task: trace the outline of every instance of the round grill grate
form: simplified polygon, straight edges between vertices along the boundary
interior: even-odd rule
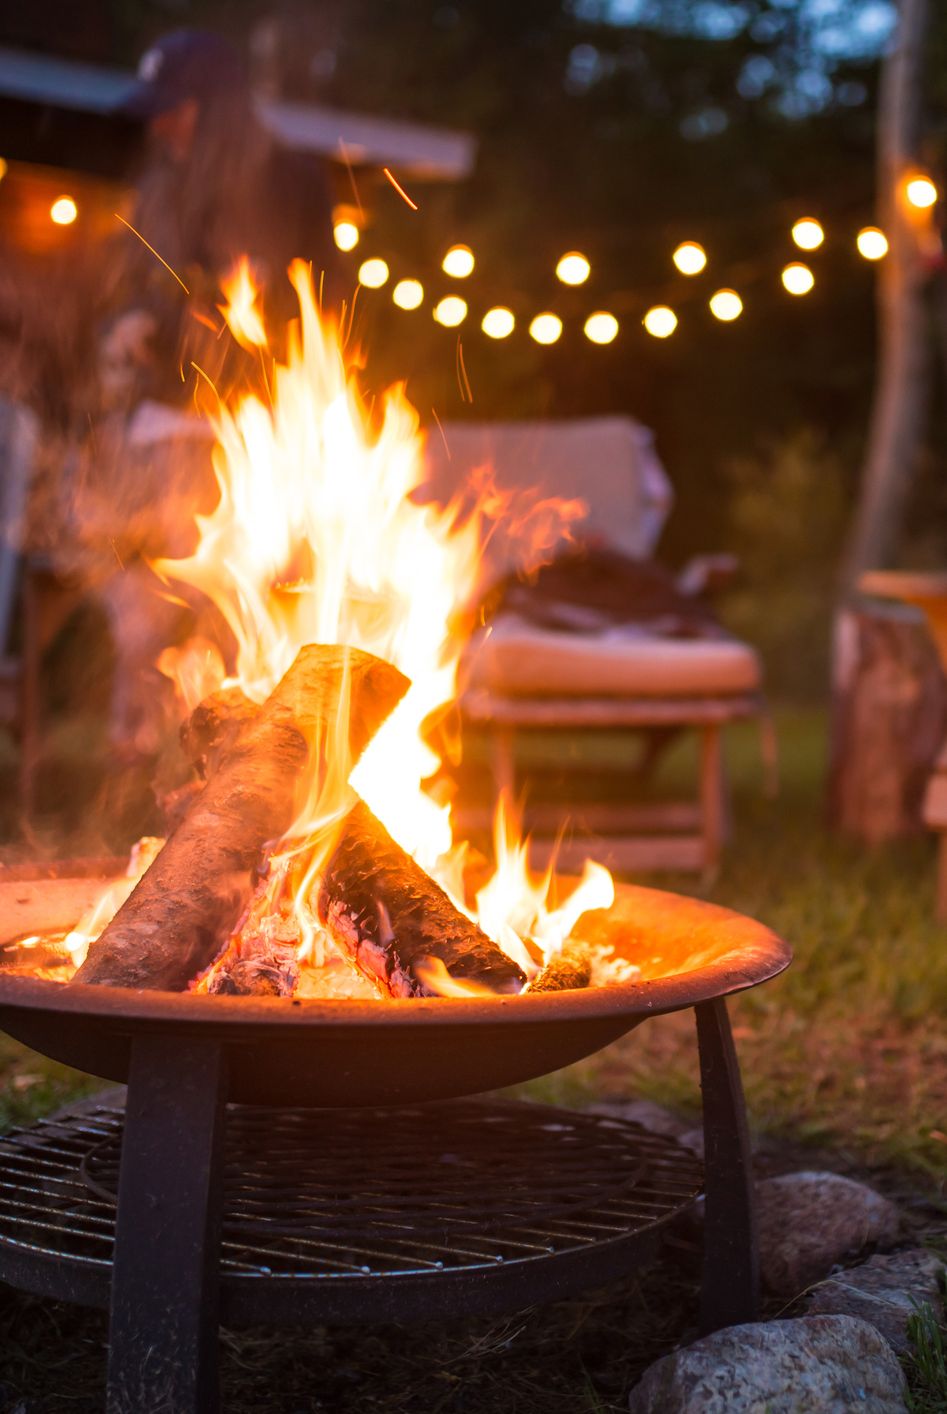
[[[609,1246],[659,1225],[700,1192],[702,1169],[692,1153],[627,1121],[518,1103],[468,1102],[392,1109],[325,1111],[231,1107],[227,1114],[221,1278],[225,1284],[273,1280],[396,1278],[446,1271],[465,1272]],[[99,1106],[43,1122],[0,1139],[0,1275],[4,1250],[108,1269],[114,1242],[116,1192],[123,1117],[120,1109]]]

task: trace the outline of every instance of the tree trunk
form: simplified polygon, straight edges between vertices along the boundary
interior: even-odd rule
[[[877,180],[880,223],[889,240],[889,254],[880,264],[878,290],[878,329],[879,353],[873,406],[860,492],[844,568],[843,592],[850,597],[861,571],[881,567],[897,545],[906,499],[915,468],[926,408],[930,354],[924,297],[925,271],[923,234],[930,217],[913,212],[904,197],[904,179],[916,157],[920,123],[923,52],[928,0],[901,0],[896,42],[883,63],[878,116]]]
[[[894,605],[841,610],[836,622],[832,763],[829,792],[831,824],[872,844],[923,830],[922,807],[924,792],[947,726],[947,686],[924,621],[916,610]]]

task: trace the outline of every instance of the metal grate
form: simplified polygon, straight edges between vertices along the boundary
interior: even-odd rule
[[[445,1271],[464,1273],[603,1248],[652,1228],[679,1210],[701,1190],[702,1170],[694,1155],[630,1122],[524,1104],[473,1101],[392,1109],[323,1111],[232,1107],[228,1110],[221,1275],[225,1283],[402,1277]],[[3,1249],[102,1269],[111,1264],[115,1223],[115,1198],[123,1119],[122,1110],[103,1106],[48,1120],[0,1138],[0,1273]]]

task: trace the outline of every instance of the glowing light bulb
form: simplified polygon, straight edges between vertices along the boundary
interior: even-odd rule
[[[815,282],[813,274],[809,267],[802,263],[790,263],[783,269],[781,277],[785,289],[791,294],[797,296],[806,295],[813,287]]]
[[[572,286],[582,285],[589,277],[591,269],[589,260],[579,252],[574,251],[567,253],[561,257],[556,266],[556,275],[562,283]]]
[[[875,227],[865,227],[860,230],[856,238],[857,251],[868,261],[877,261],[881,259],[888,253],[889,243],[883,231]]]
[[[75,200],[71,196],[62,195],[53,202],[50,208],[50,218],[57,225],[65,226],[74,223],[77,218],[78,210]]]
[[[433,318],[446,327],[455,327],[462,323],[466,317],[468,310],[467,302],[459,296],[451,295],[441,299],[433,310]]]
[[[530,336],[538,343],[544,345],[551,345],[558,340],[562,332],[562,321],[556,314],[545,312],[534,317],[530,324],[529,329]]]
[[[660,305],[649,308],[642,321],[647,332],[654,337],[663,339],[669,337],[676,329],[678,322],[677,316],[672,309],[666,306]]]
[[[424,289],[420,281],[412,278],[405,278],[396,283],[392,292],[392,298],[395,305],[404,310],[415,310],[422,304],[424,296]]]
[[[6,174],[8,169],[8,164],[5,158],[0,157],[0,179],[1,181]]]
[[[816,219],[807,217],[796,221],[792,228],[791,234],[794,242],[800,249],[813,250],[821,246],[824,240],[824,231],[822,226]]]
[[[368,288],[375,289],[381,288],[387,281],[390,273],[387,263],[382,259],[377,257],[368,259],[361,264],[358,273],[358,279],[360,284]]]
[[[594,343],[602,345],[611,343],[616,337],[619,331],[619,324],[614,315],[606,311],[597,311],[590,315],[585,322],[584,331],[587,338]]]
[[[515,327],[515,318],[510,308],[499,306],[490,308],[485,314],[481,324],[482,331],[489,337],[495,339],[502,339],[508,337],[513,331]]]
[[[467,246],[460,243],[451,247],[446,253],[442,262],[442,268],[446,274],[454,278],[467,278],[472,272],[475,265],[475,260],[472,250]]]
[[[333,230],[333,236],[336,246],[344,252],[352,251],[358,244],[360,237],[359,228],[351,221],[343,220],[335,224]]]
[[[699,243],[688,241],[680,244],[673,253],[672,258],[674,264],[680,273],[691,277],[699,273],[706,267],[707,259],[705,250]]]
[[[743,303],[741,298],[734,290],[725,288],[717,291],[712,295],[709,301],[709,306],[712,313],[717,319],[723,322],[731,322],[737,319],[743,311]]]
[[[938,198],[938,192],[936,186],[930,178],[923,176],[915,176],[908,180],[905,188],[905,192],[908,202],[913,206],[920,209],[928,208],[934,205]]]

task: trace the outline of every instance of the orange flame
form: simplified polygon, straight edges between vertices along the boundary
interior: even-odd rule
[[[412,686],[352,770],[347,751],[347,698],[316,755],[329,764],[274,858],[273,877],[291,875],[304,956],[318,961],[321,945],[308,899],[355,788],[392,835],[461,905],[463,846],[454,846],[449,807],[435,802],[422,786],[442,764],[424,735],[424,723],[455,700],[458,664],[466,642],[457,625],[476,588],[486,517],[502,515],[504,502],[482,481],[472,510],[419,504],[412,496],[423,480],[419,418],[399,385],[387,391],[374,418],[365,409],[336,328],[319,313],[308,266],[298,260],[288,270],[300,306],[300,320],[289,327],[286,358],[273,360],[266,400],[249,393],[220,401],[211,415],[217,441],[213,460],[220,498],[212,514],[198,517],[199,545],[191,558],[157,563],[160,576],[200,589],[223,614],[236,643],[236,683],[255,701],[263,702],[306,643],[337,643],[362,648],[397,665]],[[581,912],[611,903],[611,877],[600,866],[588,865],[581,886],[560,908],[548,909],[552,872],[534,879],[502,801],[497,827],[497,875],[476,899],[480,925],[531,973],[566,940]],[[250,267],[244,259],[225,286],[227,304],[221,307],[233,335],[245,348],[269,346]],[[203,651],[163,655],[162,669],[175,677],[186,702],[218,685],[222,667]],[[555,508],[547,500],[536,521],[536,542],[546,549],[554,537]],[[576,503],[563,504],[559,525],[566,525],[580,513]]]
[[[230,275],[222,283],[222,288],[227,304],[218,306],[235,340],[243,347],[250,350],[265,349],[268,343],[262,313],[259,307],[259,292],[254,281],[248,258],[243,255]]]

